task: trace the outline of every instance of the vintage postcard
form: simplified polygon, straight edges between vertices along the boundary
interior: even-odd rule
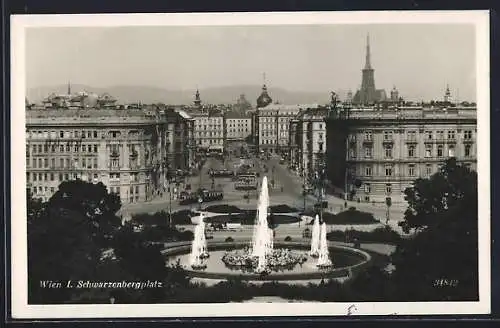
[[[11,153],[12,317],[19,319],[49,318],[283,316],[481,314],[490,313],[489,13],[485,11],[339,12],[94,15],[23,15],[11,17],[12,126]]]

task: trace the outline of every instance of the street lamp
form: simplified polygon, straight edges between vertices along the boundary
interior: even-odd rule
[[[386,225],[390,224],[389,223],[390,217],[390,208],[392,204],[392,200],[391,197],[386,197]]]

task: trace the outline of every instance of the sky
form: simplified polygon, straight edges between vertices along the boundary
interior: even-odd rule
[[[447,83],[453,94],[463,100],[476,101],[475,29],[473,25],[461,24],[395,24],[359,25],[290,25],[258,26],[162,26],[108,27],[32,27],[26,29],[26,78],[27,88],[75,83],[96,87],[123,85],[153,86],[173,90],[187,90],[234,85],[262,85],[264,71],[267,85],[294,91],[328,92],[332,90],[357,90],[361,83],[361,69],[365,66],[366,34],[370,34],[371,62],[375,72],[376,87],[389,90],[396,86],[404,98],[414,100],[442,99]]]

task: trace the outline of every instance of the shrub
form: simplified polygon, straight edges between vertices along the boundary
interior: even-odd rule
[[[176,212],[172,213],[172,224],[177,225],[188,225],[192,224],[191,219],[191,217],[196,216],[196,214],[190,210],[181,210]]]
[[[393,230],[388,226],[384,226],[376,229],[370,232],[360,231],[352,229],[344,231],[335,230],[327,234],[327,240],[334,240],[346,242],[353,242],[356,240],[361,243],[366,242],[377,242],[395,244],[401,240],[401,236],[397,232]]]
[[[288,237],[285,237],[284,241],[288,242],[293,240],[292,239],[290,236],[286,236]]]
[[[237,213],[241,212],[241,209],[235,206],[224,204],[222,205],[212,205],[205,208],[204,210],[209,212],[218,213]]]
[[[131,220],[137,223],[148,226],[163,226],[169,224],[169,213],[165,211],[160,211],[153,214],[146,213],[133,215]],[[171,222],[174,225],[178,224],[183,225],[192,224],[190,217],[195,216],[195,213],[189,210],[180,210],[172,213]]]
[[[340,224],[373,224],[378,222],[374,217],[372,213],[365,212],[359,211],[351,207],[349,210],[341,212],[336,215],[332,219],[334,222],[331,223]]]
[[[293,213],[298,212],[298,209],[296,208],[291,207],[287,205],[282,204],[280,205],[276,205],[270,206],[270,211],[273,213]]]
[[[225,242],[234,242],[234,239],[231,237],[227,237],[225,240]]]

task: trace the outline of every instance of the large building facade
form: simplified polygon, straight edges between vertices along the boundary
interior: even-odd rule
[[[222,152],[224,150],[225,142],[224,119],[223,114],[217,111],[216,112],[206,111],[203,112],[199,111],[193,111],[188,114],[194,119],[194,140],[198,150],[214,151],[218,151]]]
[[[419,177],[428,177],[437,171],[446,158],[454,157],[461,163],[476,170],[477,138],[477,119],[475,107],[452,107],[444,108],[422,107],[402,107],[395,109],[377,110],[373,108],[363,109],[338,108],[331,110],[327,119],[327,153],[326,158],[329,181],[349,199],[367,202],[383,202],[390,196],[393,202],[404,202],[404,189],[411,186],[414,180]]]
[[[33,197],[48,200],[54,193],[61,182],[77,179],[95,183],[102,182],[107,186],[109,191],[119,195],[122,203],[131,203],[147,201],[159,196],[164,192],[169,182],[167,172],[191,168],[193,160],[192,122],[190,118],[170,110],[120,109],[72,109],[55,107],[49,108],[32,108],[26,110],[26,168],[27,188]]]
[[[325,119],[328,113],[328,107],[308,109],[300,112],[295,118],[290,121],[289,136],[289,162],[292,169],[299,173],[311,176],[314,171],[318,169],[319,166],[324,164],[326,149],[326,126]]]
[[[225,137],[227,141],[242,141],[248,138],[252,133],[252,118],[244,113],[242,112],[237,112],[229,111],[224,114],[224,121]]]

